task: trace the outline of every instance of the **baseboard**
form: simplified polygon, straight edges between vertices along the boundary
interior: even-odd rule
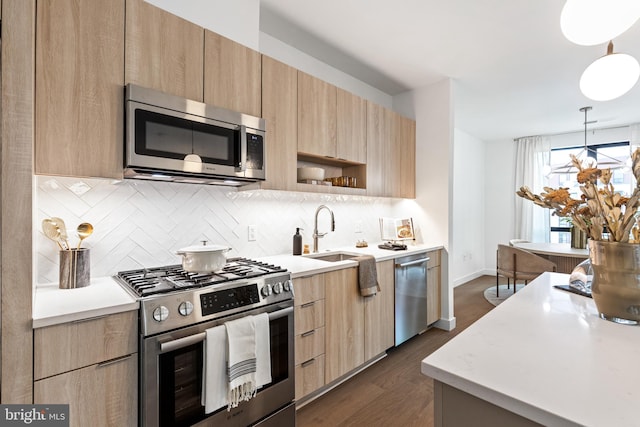
[[[482,271],[480,271],[464,276],[453,281],[453,286],[454,288],[458,286],[468,282],[482,276],[487,274]],[[495,271],[492,273],[495,274]]]
[[[455,329],[456,325],[456,320],[455,316],[449,319],[441,319],[437,321],[433,324],[433,327],[448,331]]]

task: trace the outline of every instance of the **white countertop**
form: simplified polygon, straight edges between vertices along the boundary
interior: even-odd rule
[[[640,369],[637,364],[640,351],[640,327],[621,325],[600,319],[592,299],[552,288],[553,284],[567,284],[568,274],[544,273],[432,354],[422,361],[422,373],[435,379],[544,425],[565,426],[638,426],[640,422],[638,407],[640,400]]]
[[[357,262],[348,260],[333,262],[324,261],[312,258],[313,254],[297,256],[289,255],[285,254],[258,258],[259,260],[284,267],[291,272],[292,278],[296,278],[346,268],[352,266],[357,266]],[[408,245],[407,250],[392,251],[378,248],[378,243],[376,243],[364,248],[357,248],[354,246],[341,247],[328,250],[321,250],[318,254],[327,253],[344,252],[362,255],[371,255],[375,257],[378,262],[423,252],[434,250],[443,249],[442,245],[437,246],[420,244],[421,245]]]
[[[547,255],[568,257],[577,258],[583,258],[585,259],[589,257],[589,253],[588,249],[583,249],[571,248],[570,244],[558,243],[530,243],[515,243],[514,246],[534,253]]]
[[[74,289],[59,289],[57,283],[36,286],[33,310],[33,329],[61,323],[138,309],[139,303],[111,277],[92,278],[90,286]],[[357,265],[355,261],[328,262],[305,256],[278,255],[259,258],[259,260],[281,266],[289,270],[294,278],[331,271]],[[379,249],[376,244],[366,248],[344,247],[320,252],[324,253],[339,252],[347,252],[360,255],[369,254],[381,261],[442,248],[442,246],[416,245],[408,246],[408,250],[394,251]]]
[[[83,319],[138,309],[140,304],[111,277],[91,278],[91,285],[82,288],[70,289],[59,289],[57,283],[36,286],[33,310],[33,329]]]

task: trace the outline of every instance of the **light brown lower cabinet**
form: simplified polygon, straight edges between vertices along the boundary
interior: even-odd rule
[[[295,389],[296,401],[326,385],[325,384],[324,364],[325,356],[325,274],[318,274],[312,276],[294,279],[294,288],[296,295],[294,302],[295,340]]]
[[[137,310],[34,329],[34,376],[33,399],[35,404],[69,404],[70,426],[74,427],[95,426],[136,426],[138,417],[138,364],[137,341]]]
[[[365,360],[364,353],[364,299],[359,293],[357,268],[346,268],[344,269],[325,273],[325,321],[326,327],[325,370],[325,382],[329,383],[363,364]]]
[[[121,358],[82,368],[36,381],[34,385],[34,404],[69,404],[69,425],[78,427],[91,426],[111,426],[116,427],[137,425],[137,413],[138,399],[137,387],[138,369],[137,352]]]
[[[296,400],[299,400],[303,397],[319,389],[325,385],[324,379],[325,377],[325,355],[323,354],[305,361],[301,364],[296,366],[295,371],[295,388]]]
[[[395,278],[394,263],[393,259],[388,261],[378,262],[376,266],[377,273],[380,290],[376,295],[364,298],[365,320],[364,340],[365,350],[365,361],[370,359],[384,352],[394,345],[394,303],[395,293],[394,284]]]

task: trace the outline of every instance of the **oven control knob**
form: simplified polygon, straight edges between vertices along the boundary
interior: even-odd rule
[[[261,290],[262,295],[265,297],[267,297],[271,295],[272,291],[271,285],[270,284],[266,284]]]
[[[279,294],[282,292],[282,288],[283,286],[281,282],[278,282],[273,285],[273,291],[275,294]]]
[[[153,310],[153,317],[155,321],[161,322],[167,319],[169,314],[169,310],[164,306],[159,306]]]
[[[183,316],[187,316],[191,314],[193,311],[194,306],[193,305],[190,301],[186,301],[179,304],[178,310],[179,314]]]
[[[289,292],[292,290],[292,280],[289,279],[284,282],[283,281],[283,285],[284,291]]]

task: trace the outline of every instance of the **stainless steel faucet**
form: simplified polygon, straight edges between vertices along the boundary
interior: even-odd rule
[[[335,231],[335,223],[334,214],[330,208],[325,205],[320,205],[317,209],[315,213],[313,240],[314,243],[313,252],[316,253],[318,252],[318,238],[321,238],[329,232],[321,233],[318,232],[318,215],[321,210],[324,209],[328,210],[331,216],[331,232]]]

